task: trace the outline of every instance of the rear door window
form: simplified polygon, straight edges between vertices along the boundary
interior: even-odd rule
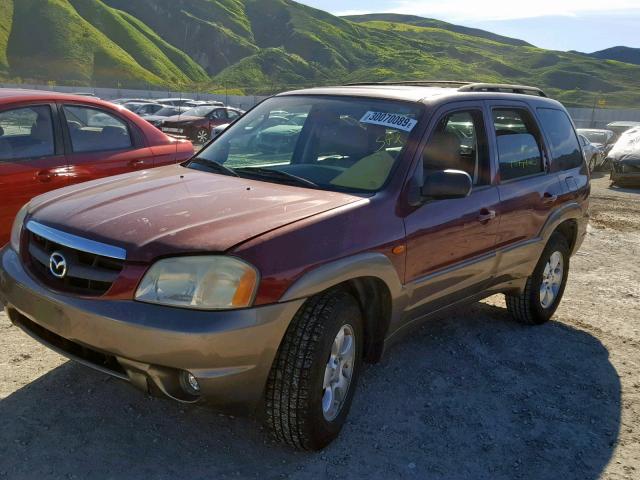
[[[561,170],[567,170],[579,167],[583,164],[583,157],[577,137],[570,120],[566,113],[560,110],[548,108],[538,108],[537,110],[541,123],[542,128],[550,143],[553,162]]]
[[[133,143],[128,126],[124,121],[103,110],[90,107],[65,105],[64,111],[69,131],[72,147],[74,153],[99,151],[120,150],[131,148]]]
[[[211,119],[220,120],[225,120],[227,117],[227,113],[225,109],[215,109],[217,110],[213,110],[209,116]]]
[[[52,116],[50,106],[33,106],[7,110],[0,112],[0,160],[8,160],[29,159],[55,155],[55,146]]]
[[[493,109],[493,119],[497,143],[500,169],[500,177],[502,181],[513,180],[544,172],[544,164],[539,132],[531,115],[525,109],[505,108]]]

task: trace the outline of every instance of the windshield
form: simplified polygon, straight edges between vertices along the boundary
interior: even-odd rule
[[[220,164],[241,176],[256,177],[269,181],[285,182],[297,179],[299,185],[342,191],[375,192],[382,188],[406,146],[410,134],[416,125],[421,111],[420,105],[394,101],[321,96],[285,96],[270,98],[242,117],[198,155],[199,165],[204,161]]]
[[[155,113],[155,115],[160,116],[171,116],[176,115],[179,113],[179,109],[168,107],[163,107]]]
[[[187,110],[183,112],[183,115],[187,116],[204,117],[211,113],[214,108],[216,108],[217,107],[207,106],[198,106],[200,107],[195,107]]]

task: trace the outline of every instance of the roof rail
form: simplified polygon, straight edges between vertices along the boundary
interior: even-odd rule
[[[411,86],[427,86],[450,87],[461,87],[463,86],[472,85],[472,82],[443,80],[408,80],[404,81],[391,81],[369,82],[359,82],[346,84],[349,86],[362,86],[375,85],[382,86],[386,85]]]
[[[535,87],[520,85],[516,85],[493,83],[472,83],[461,86],[457,91],[464,92],[496,92],[513,93],[538,96],[543,97],[547,97],[546,93],[539,88]]]

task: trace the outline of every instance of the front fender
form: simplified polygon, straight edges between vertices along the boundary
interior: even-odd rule
[[[389,289],[393,301],[402,297],[404,288],[396,270],[388,257],[381,253],[367,252],[344,258],[324,264],[304,274],[286,290],[280,301],[285,302],[302,298],[307,298],[346,281],[361,277],[375,277],[383,281]]]

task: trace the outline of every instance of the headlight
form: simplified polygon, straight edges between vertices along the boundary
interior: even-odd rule
[[[163,259],[155,263],[145,275],[134,297],[139,301],[186,308],[207,310],[230,309],[247,307],[252,304],[258,285],[258,273],[255,268],[239,259],[226,256],[193,256]]]
[[[21,236],[24,220],[28,212],[29,204],[25,204],[20,210],[15,217],[11,232],[10,241],[11,247],[18,253],[20,249],[20,244]]]

